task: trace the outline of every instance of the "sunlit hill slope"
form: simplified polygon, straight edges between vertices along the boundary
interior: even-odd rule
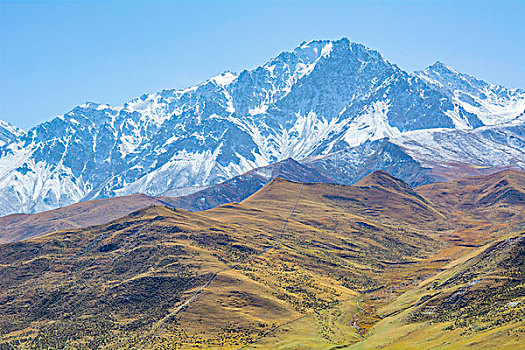
[[[0,245],[0,343],[2,348],[138,349],[205,348],[327,349],[333,347],[404,347],[407,340],[423,348],[431,348],[436,344],[426,332],[438,323],[442,336],[453,335],[459,344],[470,341],[472,335],[512,328],[512,342],[501,332],[479,341],[514,346],[524,339],[518,321],[523,314],[521,213],[523,208],[524,174],[519,172],[503,173],[445,184],[439,183],[415,189],[384,172],[374,172],[353,186],[297,182],[276,178],[242,202],[222,205],[210,210],[192,213],[156,205],[136,211],[107,224],[59,231],[36,238]],[[391,331],[398,335],[391,343],[378,342]],[[473,311],[490,310],[491,320]],[[472,206],[482,206],[487,214],[478,215]],[[455,304],[454,292],[462,298]],[[504,177],[508,187],[499,185]],[[443,312],[429,314],[431,309]]]

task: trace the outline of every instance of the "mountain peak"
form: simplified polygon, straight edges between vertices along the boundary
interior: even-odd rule
[[[376,170],[363,178],[354,185],[361,187],[378,186],[388,189],[404,192],[410,191],[412,193],[413,191],[408,184],[401,180],[382,170]]]
[[[100,110],[108,108],[110,108],[110,106],[106,104],[97,103],[97,102],[86,101],[85,103],[78,106],[79,107],[85,109],[91,109]]]
[[[289,54],[295,55],[302,63],[307,64],[311,64],[315,62],[322,57],[328,56],[332,52],[333,46],[333,42],[329,40],[312,40],[303,42],[298,46],[290,52],[284,52],[280,55],[278,57],[286,58]]]
[[[25,133],[26,132],[16,126],[12,125],[12,124],[2,120],[0,120],[0,146],[6,145],[7,144],[13,141],[17,138],[24,135]]]
[[[433,64],[431,65],[427,68],[444,69],[449,69],[449,67],[444,63],[438,60]]]
[[[463,75],[446,64],[438,60],[433,64],[427,67],[427,68],[423,71],[427,73],[431,72],[439,74],[442,73],[458,75]]]
[[[464,75],[446,74],[452,70],[439,61],[426,71],[410,74],[385,60],[380,53],[345,38],[335,40],[313,40],[305,42],[258,67],[237,74],[225,72],[192,87],[142,95],[119,107],[88,102],[59,117],[34,128],[17,151],[0,161],[0,198],[13,198],[12,203],[0,202],[0,214],[49,209],[83,200],[142,192],[152,195],[186,195],[233,178],[254,169],[259,169],[252,189],[278,174],[299,180],[326,179],[311,170],[304,179],[296,176],[301,165],[291,160],[265,169],[260,169],[290,157],[299,161],[311,157],[319,157],[365,145],[348,152],[359,152],[358,156],[348,157],[347,165],[351,171],[340,171],[343,162],[335,160],[335,174],[349,184],[373,169],[393,170],[399,157],[422,169],[423,161],[439,159],[442,152],[433,152],[434,144],[446,144],[446,161],[462,162],[459,144],[477,144],[477,137],[470,134],[461,139],[433,140],[442,134],[426,132],[432,129],[469,129],[515,119],[525,108],[525,94],[488,86]],[[484,149],[469,157],[475,164],[503,166],[523,159],[518,142],[513,148],[487,160]],[[406,189],[406,184],[401,184],[381,173],[376,173],[363,183]],[[518,141],[498,136],[496,145]],[[412,169],[406,169],[395,174],[409,174]],[[522,121],[515,121],[510,127],[519,127]],[[387,143],[371,143],[392,137]]]
[[[219,85],[225,86],[231,84],[238,76],[232,72],[226,71],[210,79],[212,81]]]
[[[344,37],[337,40],[315,40],[305,41],[298,45],[295,49],[290,52],[284,52],[279,55],[278,58],[288,58],[290,54],[297,56],[303,63],[308,64],[314,63],[321,58],[330,56],[334,52],[337,57],[342,53],[350,53],[355,56],[364,61],[379,60],[384,60],[381,54],[377,51],[370,49],[364,45],[359,43],[350,41],[348,38]]]
[[[344,37],[341,38],[336,40],[324,39],[311,39],[313,40],[304,41],[298,45],[296,49],[300,48],[304,48],[312,46],[323,46],[328,44],[339,45],[349,45],[351,42],[348,38]]]

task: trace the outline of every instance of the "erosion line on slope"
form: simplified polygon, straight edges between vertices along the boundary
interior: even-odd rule
[[[174,311],[165,316],[157,322],[157,326],[154,328],[160,328],[150,337],[149,337],[145,344],[140,347],[140,349],[145,349],[150,344],[152,340],[162,332],[167,325],[167,321],[168,321],[174,318],[181,312],[187,309],[188,306],[198,298],[216,277],[220,273],[231,270],[233,269],[229,267],[224,269],[220,270],[213,274],[211,278],[204,284],[187,300]],[[263,250],[262,252],[254,256],[251,260],[252,261],[261,256],[271,249],[276,247],[280,240],[284,232],[289,221],[295,212],[304,188],[304,183],[301,183],[301,187],[297,196],[293,207],[290,213],[286,219],[276,240],[272,246]],[[284,325],[305,317],[309,314],[306,314],[297,319],[289,321],[277,327],[276,329]]]
[[[289,215],[286,219],[279,234],[277,241],[274,243],[274,247],[279,243],[285,230],[288,223],[288,222],[293,215],[295,211],[300,198],[301,197],[304,186],[304,183],[302,183],[300,188],[299,193],[297,197],[294,205]]]
[[[430,194],[430,192],[434,189],[435,185],[435,184],[434,182],[428,191],[427,191],[426,195]]]

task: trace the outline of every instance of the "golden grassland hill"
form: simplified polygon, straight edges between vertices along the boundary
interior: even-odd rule
[[[125,338],[129,347],[146,340],[156,325],[176,307],[188,298],[217,272],[227,267],[215,251],[221,251],[223,256],[235,262],[260,251],[255,245],[246,246],[241,238],[235,239],[231,228],[201,216],[181,211],[175,211],[162,207],[150,207],[108,224],[87,229],[61,232],[26,241],[2,245],[0,281],[1,299],[0,304],[1,312],[0,328],[3,335],[16,335],[16,339],[31,340],[27,346],[31,348],[63,347],[67,344],[76,348],[97,348],[111,345],[115,348],[121,348],[121,340]],[[259,289],[257,293],[249,293],[258,305],[263,305],[268,318],[279,320],[281,314],[293,314],[293,309]],[[244,291],[256,288],[242,285],[254,282],[238,279],[238,288]],[[248,320],[244,327],[255,328],[250,322],[257,324],[265,319]]]
[[[525,201],[525,172],[516,170],[505,170],[490,175],[467,177],[446,183],[440,182],[426,185],[416,188],[417,193],[427,198],[438,208],[445,212],[462,216],[466,214],[474,219],[493,220],[499,221],[508,220],[524,221],[525,215],[523,208]]]
[[[384,270],[396,264],[410,263],[440,248],[440,244],[431,237],[429,231],[397,224],[390,224],[393,220],[389,218],[382,222],[377,220],[382,210],[388,218],[394,210],[389,205],[399,205],[399,201],[405,203],[405,197],[395,198],[396,194],[383,189],[360,188],[356,191],[349,186],[343,186],[323,184],[303,184],[276,178],[267,186],[240,204],[223,205],[205,212],[207,216],[228,224],[237,225],[254,230],[260,229],[267,230],[274,226],[274,236],[280,236],[279,249],[280,258],[297,265],[306,265],[310,260],[304,260],[301,256],[318,255],[309,268],[314,270],[323,265],[321,273],[337,274],[344,269],[343,284],[354,289],[365,289],[377,287],[381,282],[381,276]],[[392,196],[392,201],[374,209],[372,213],[364,212],[362,216],[354,213],[362,210],[362,203],[355,204],[362,193],[369,193],[369,202],[375,194],[379,197]],[[272,224],[287,218],[300,192],[300,198],[286,229],[280,234],[281,226]],[[415,204],[407,200],[408,206],[413,205],[421,222],[428,221],[427,215],[438,215],[432,210],[419,212],[419,203]],[[288,206],[288,210],[281,209]]]
[[[0,217],[0,244],[38,237],[55,231],[76,228],[100,225],[119,218],[132,212],[153,205],[160,205],[192,211],[205,210],[223,204],[242,201],[273,179],[279,176],[298,181],[334,182],[330,178],[291,159],[287,159],[267,166],[255,169],[226,181],[189,195],[178,197],[153,197],[143,194],[139,194],[80,202],[72,205],[34,214],[16,214]]]
[[[421,281],[410,279],[413,274],[432,271],[431,266],[442,265],[433,272],[444,270],[443,274],[456,276],[447,281],[453,301],[443,303],[434,315],[443,315],[449,324],[444,325],[445,331],[440,333],[430,324],[443,321],[438,317],[425,320],[425,324],[416,326],[415,318],[394,327],[382,325],[389,324],[381,321],[369,334],[365,332],[365,342],[356,342],[353,348],[381,348],[384,344],[380,340],[390,339],[402,334],[409,334],[404,341],[393,341],[391,348],[400,349],[410,348],[419,349],[439,348],[442,344],[432,341],[437,333],[446,344],[449,336],[455,338],[446,347],[461,349],[467,346],[478,346],[484,348],[520,349],[524,339],[523,314],[525,310],[523,300],[523,236],[518,240],[520,229],[524,226],[519,214],[525,210],[525,202],[520,197],[503,195],[491,202],[482,204],[492,219],[487,221],[486,216],[470,215],[476,210],[457,211],[457,217],[452,215],[445,205],[436,205],[437,199],[431,200],[422,199],[439,209],[447,219],[445,232],[438,231],[435,236],[448,243],[446,248],[422,262],[402,266],[402,275],[405,281],[385,296],[385,288],[361,294],[360,301],[351,322],[356,321],[362,331],[366,331],[375,323],[393,313],[391,301],[403,300],[406,296],[397,294],[405,289],[408,296]],[[327,327],[320,314],[314,321],[308,320],[288,325],[259,341],[253,348],[269,349],[293,345],[299,348],[316,348],[309,340],[312,334],[312,323],[317,323],[319,327]],[[463,183],[477,184],[476,191],[486,196],[486,189],[498,188],[501,193],[509,192],[501,186],[502,181],[510,177],[513,184],[510,191],[520,193],[525,189],[523,172],[505,171],[488,177],[464,178]],[[397,188],[387,184],[394,180],[382,172],[376,172],[356,184],[356,188],[365,186]],[[463,201],[467,191],[448,195],[458,201]],[[425,302],[430,295],[420,296],[411,301],[415,304]],[[501,210],[517,214],[513,220],[507,220],[509,215],[497,213]],[[422,315],[434,313],[434,305],[420,311]],[[466,292],[467,302],[459,303],[456,297]],[[377,312],[381,306],[391,306],[389,311]],[[459,274],[468,265],[471,275]],[[399,313],[408,306],[404,304],[394,311]],[[480,275],[485,275],[484,283],[475,278]],[[485,255],[476,256],[490,247]],[[502,249],[512,243],[512,248]],[[453,319],[456,325],[449,326]],[[405,190],[412,191],[404,186],[400,187]],[[491,276],[490,271],[498,271]],[[454,225],[460,226],[456,231]],[[372,340],[367,342],[369,335]],[[497,283],[506,280],[503,284]]]
[[[133,195],[81,202],[72,205],[52,210],[34,214],[16,214],[0,217],[0,244],[38,237],[55,231],[86,227],[103,224],[121,217],[137,210],[153,205],[165,205],[170,206],[173,199],[166,197],[152,197],[142,194],[137,194]]]
[[[241,201],[261,188],[267,183],[278,176],[298,181],[333,182],[330,178],[291,159],[287,159],[271,165],[255,169],[226,181],[189,195],[178,197],[153,197],[141,194],[80,202],[72,205],[34,214],[16,214],[0,217],[0,244],[38,237],[55,231],[76,228],[80,228],[103,224],[119,218],[132,212],[153,205],[160,205],[192,211],[205,210],[223,204]]]
[[[433,230],[441,228],[446,221],[446,217],[435,209],[427,200],[416,193],[405,183],[384,172],[378,171],[369,175],[353,186],[317,183],[305,183],[301,201],[302,205],[297,213],[307,218],[312,216],[308,211],[310,202],[314,206],[319,202],[325,207],[326,219],[343,212],[380,222],[387,225],[401,226],[399,224],[414,225],[419,228]],[[263,207],[268,211],[276,213],[283,213],[279,202],[283,195],[292,197],[298,193],[301,185],[277,178],[273,181],[271,186],[264,187],[242,203],[254,207]],[[321,208],[312,208],[313,212],[324,213]]]
[[[142,194],[82,202],[54,210],[33,214],[17,214],[0,217],[0,243],[4,243],[37,237],[54,231],[98,225],[108,222],[150,205],[161,205],[180,208],[192,211],[206,209],[234,201],[241,201],[258,190],[268,182],[279,176],[293,180],[329,183],[334,182],[325,176],[305,167],[290,158],[267,167],[259,168],[225,182],[190,195],[175,198],[167,197],[152,197]],[[453,209],[460,205],[459,215],[461,216],[477,201],[467,196],[472,195],[469,191],[480,186],[479,179],[484,183],[495,186],[501,192],[495,196],[489,191],[484,195],[485,203],[489,198],[500,203],[502,199],[505,203],[499,206],[497,211],[486,202],[484,211],[490,215],[495,212],[503,216],[510,213],[505,208],[511,200],[523,203],[523,172],[515,171],[505,171],[488,176],[467,178],[449,183],[438,183],[419,187],[416,191],[425,197],[425,193],[434,201],[433,206],[439,208],[441,212],[448,213]],[[385,180],[392,177],[381,171],[376,171],[358,182],[355,186],[381,186],[383,181],[390,181],[388,185],[396,187],[402,182],[404,187],[397,189],[408,193],[413,190],[401,180],[398,184],[391,180]],[[508,187],[518,180],[517,189]],[[510,212],[511,216],[521,212],[515,210]],[[494,183],[496,178],[502,179],[501,183]],[[479,205],[472,208],[478,211]],[[462,200],[464,204],[457,202]]]
[[[522,349],[525,342],[525,231],[519,233],[515,233],[479,248],[451,264],[442,272],[426,280],[391,303],[379,308],[380,321],[371,328],[364,341],[351,345],[347,349],[463,349],[467,348],[484,349]]]
[[[448,261],[438,274],[427,279],[390,302],[379,302],[374,295],[367,296],[380,321],[372,327],[363,341],[352,345],[348,349],[462,349],[466,348],[487,349],[521,349],[525,339],[525,243],[524,221],[525,203],[525,172],[506,170],[491,175],[469,177],[447,183],[438,183],[422,186],[415,189],[421,196],[427,197],[431,204],[447,216],[449,226],[457,228],[451,233],[447,231],[440,236],[451,244],[433,258]],[[458,260],[450,260],[454,256]]]
[[[440,239],[451,244],[439,255],[451,258],[458,258],[474,248],[480,247],[509,233],[520,231],[525,221],[525,171],[505,170],[500,172],[484,176],[478,176],[468,177],[446,183],[436,183],[422,186],[414,189],[418,194],[425,198],[438,210],[446,216],[448,230],[440,234]]]
[[[385,172],[374,172],[354,186],[295,182],[277,178],[241,203],[233,203],[196,213],[156,206],[134,212],[110,223],[92,227],[57,232],[33,239],[0,245],[0,315],[0,349],[11,349],[14,343],[28,349],[53,348],[158,349],[191,348],[237,349],[243,346],[260,349],[293,348],[320,349],[351,346],[366,346],[391,330],[419,329],[426,333],[433,322],[451,323],[464,311],[458,308],[443,319],[423,319],[415,312],[411,318],[404,317],[404,308],[414,308],[418,302],[436,302],[432,306],[446,305],[449,290],[464,288],[478,278],[472,273],[499,266],[498,275],[503,277],[512,264],[495,262],[482,269],[471,260],[486,250],[497,239],[515,238],[514,226],[498,214],[489,222],[466,211],[460,221],[462,206],[446,211],[447,204],[438,197],[426,198],[427,188],[413,189]],[[443,329],[444,334],[464,336],[469,324],[458,323],[455,329]],[[521,250],[517,249],[497,255],[501,261]],[[447,274],[459,276],[447,285],[442,278]],[[496,316],[505,314],[499,306],[491,312]],[[477,288],[492,287],[496,285],[477,282]],[[492,332],[496,328],[488,326],[480,331]],[[487,205],[499,210],[499,202]],[[517,296],[503,300],[516,303]],[[390,318],[396,318],[394,323],[384,326]],[[438,284],[431,284],[432,276],[436,276]],[[515,211],[521,204],[517,201],[512,207]],[[426,293],[434,296],[421,299]]]
[[[172,206],[191,211],[198,211],[207,210],[217,206],[234,202],[240,202],[250,196],[272,180],[278,177],[300,182],[310,182],[333,183],[336,181],[315,169],[289,158],[267,166],[254,169],[228,180],[191,194],[172,199]]]
[[[492,166],[490,167],[473,165],[473,164],[454,162],[447,162],[439,163],[433,163],[430,171],[432,178],[437,180],[431,182],[436,182],[440,181],[445,182],[450,182],[469,177],[481,177],[490,175],[495,173],[509,170],[514,171],[524,171],[518,167],[506,166]]]
[[[2,340],[23,343],[27,348],[62,347],[67,343],[76,348],[132,348],[138,344],[148,347],[199,344],[218,348],[253,343],[272,328],[310,314],[335,307],[344,309],[355,300],[358,291],[379,287],[385,274],[402,266],[422,259],[440,249],[441,244],[431,237],[429,230],[396,223],[392,217],[401,207],[411,212],[410,223],[419,220],[423,227],[434,225],[430,217],[440,221],[440,216],[417,196],[382,187],[351,187],[316,184],[302,184],[279,179],[273,181],[251,198],[241,204],[224,205],[205,212],[193,213],[156,206],[141,210],[108,224],[76,230],[67,230],[32,239],[0,246],[0,311],[4,316],[0,322]],[[356,337],[356,330],[349,329],[345,338],[325,342],[345,342]],[[383,201],[370,212],[364,210],[375,198]],[[357,202],[364,194],[367,199],[365,204]],[[296,211],[288,218],[296,202]],[[192,303],[184,304],[196,295]]]

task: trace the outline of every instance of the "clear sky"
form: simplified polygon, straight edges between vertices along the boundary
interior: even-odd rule
[[[409,71],[422,69],[439,60],[460,71],[471,74],[486,81],[511,87],[525,88],[525,31],[523,25],[525,0],[464,1],[456,0],[384,1],[370,0],[356,1],[314,0],[262,1],[239,0],[209,1],[66,0],[57,1],[35,0],[0,0],[0,118],[26,129],[68,111],[76,105],[89,101],[117,105],[148,92],[153,92],[166,88],[186,88],[227,70],[236,72],[258,66],[285,50],[291,50],[302,41],[314,39],[337,39],[345,37],[379,51],[390,61]]]

